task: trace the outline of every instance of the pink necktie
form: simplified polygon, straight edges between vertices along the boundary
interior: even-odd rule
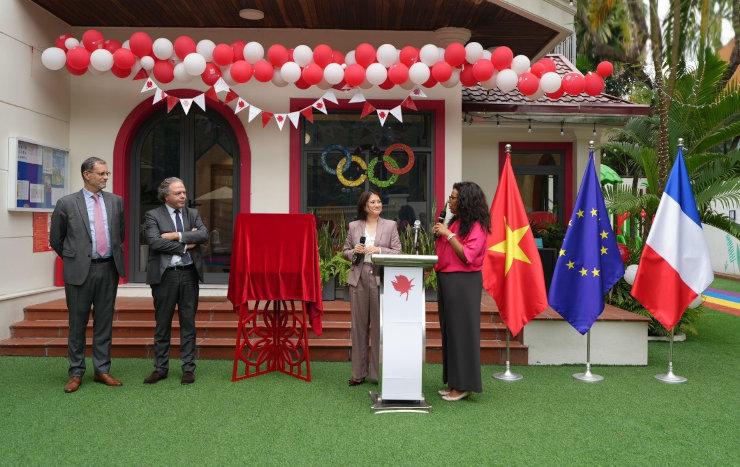
[[[105,228],[100,198],[103,196],[94,193],[93,198],[95,203],[94,214],[95,219],[94,219],[96,243],[96,250],[99,256],[102,257],[106,254],[108,247],[107,241],[105,233]]]

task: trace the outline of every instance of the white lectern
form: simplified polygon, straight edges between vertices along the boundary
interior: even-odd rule
[[[370,393],[375,413],[397,411],[404,412],[428,412],[431,408],[425,401],[422,391],[422,373],[426,347],[425,296],[423,277],[423,268],[433,266],[437,261],[437,256],[425,255],[395,255],[377,254],[372,256],[373,263],[384,266],[383,279],[380,290],[380,360],[381,366],[380,395],[374,392]]]

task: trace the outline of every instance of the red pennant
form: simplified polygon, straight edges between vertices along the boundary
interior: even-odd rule
[[[148,74],[145,69],[144,70],[143,68],[139,70],[134,77],[133,80],[138,80],[148,78],[149,75]]]
[[[413,100],[409,97],[408,97],[401,103],[401,107],[404,107],[413,110],[417,110],[417,108]]]
[[[167,112],[169,113],[175,105],[176,106],[179,101],[179,99],[175,96],[173,96],[167,95],[166,100],[167,98]]]
[[[375,111],[375,107],[372,106],[369,102],[365,101],[361,115],[361,118],[363,118],[371,113]]]
[[[263,129],[267,124],[273,118],[274,114],[270,112],[263,111],[261,115],[262,117],[262,119]]]
[[[305,118],[308,121],[312,123],[314,122],[313,116],[312,107],[307,107],[300,112]]]
[[[207,98],[209,98],[218,101],[220,100],[213,86],[212,86],[204,93]]]
[[[228,103],[235,99],[239,97],[239,96],[237,93],[230,89],[225,98],[224,103]]]

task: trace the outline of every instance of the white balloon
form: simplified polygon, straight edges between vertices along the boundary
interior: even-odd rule
[[[196,76],[201,75],[205,71],[206,67],[206,62],[203,56],[195,52],[194,52],[187,55],[183,61],[186,71],[192,76]]]
[[[436,45],[430,44],[426,44],[420,49],[419,53],[420,61],[428,67],[432,66],[443,57]]]
[[[465,45],[466,59],[468,63],[473,64],[481,58],[483,53],[483,48],[481,44],[477,42],[471,42]]]
[[[245,58],[245,60],[251,64],[254,64],[260,60],[264,57],[264,48],[260,43],[252,41],[253,42],[249,42],[245,45],[243,54]]]
[[[42,52],[41,60],[43,65],[48,69],[53,70],[58,70],[64,67],[66,62],[66,56],[65,52],[61,48],[53,47],[49,47]]]
[[[213,51],[216,45],[214,42],[208,39],[203,39],[197,43],[196,48],[196,52],[202,55],[207,62],[213,60]]]
[[[633,284],[636,277],[637,272],[638,268],[638,265],[634,264],[633,265],[629,265],[625,270],[624,276],[624,280],[629,284],[631,285]]]
[[[142,68],[141,61],[139,58],[136,58],[134,65],[133,64],[132,69],[131,76],[135,76]]]
[[[498,72],[496,83],[497,87],[503,92],[509,92],[513,90],[517,87],[518,79],[517,73],[510,69],[505,69]]]
[[[73,38],[67,38],[64,44],[67,49],[71,49],[80,45],[80,43],[77,39]]]
[[[311,48],[305,45],[299,45],[294,48],[293,53],[293,59],[300,67],[304,67],[313,61],[313,52]]]
[[[378,63],[382,64],[384,67],[388,68],[399,61],[399,51],[393,45],[389,44],[382,44],[377,50],[376,55]]]
[[[280,69],[280,73],[283,80],[284,80],[288,83],[294,83],[300,79],[301,75],[301,69],[299,65],[295,62],[290,62],[290,61],[283,64]]]
[[[334,63],[329,63],[324,69],[324,78],[326,82],[332,85],[338,84],[342,81],[344,74],[344,70],[340,64]]]
[[[483,88],[488,89],[495,89],[497,85],[497,77],[498,73],[495,69],[492,77],[487,80],[480,83]]]
[[[449,88],[455,87],[459,84],[459,80],[460,72],[458,69],[453,69],[453,71],[451,77],[446,81],[442,83],[441,83],[444,87]]]
[[[415,84],[420,85],[424,83],[429,79],[430,75],[430,70],[428,66],[424,63],[420,62],[415,62],[409,69],[409,80]]]
[[[94,69],[98,71],[103,72],[110,70],[113,64],[113,58],[112,53],[105,49],[95,49],[90,55],[90,64]]]
[[[189,81],[193,78],[186,70],[184,63],[179,63],[174,66],[174,78],[176,81],[184,83]],[[143,58],[142,63],[143,65]]]
[[[140,59],[142,68],[148,71],[152,70],[154,66],[155,62],[153,58],[149,56],[145,56]]]
[[[345,55],[345,64],[348,65],[355,64],[356,62],[355,56],[355,52],[356,51],[352,50]]]
[[[284,80],[281,76],[281,73],[274,73],[273,76],[271,80],[272,84],[273,84],[278,87],[284,87],[288,85],[289,83]]]
[[[529,71],[531,64],[529,58],[524,55],[516,55],[512,61],[511,68],[518,76],[525,72]]]
[[[167,60],[172,56],[173,52],[173,45],[171,41],[166,38],[159,38],[154,41],[152,45],[152,49],[154,56],[161,60]]]
[[[704,299],[702,295],[698,295],[688,306],[688,308],[694,309],[700,306],[704,301]]]
[[[128,49],[130,50],[129,40],[125,40],[122,44],[122,48]]]
[[[366,72],[366,80],[375,85],[382,84],[387,78],[387,70],[382,64],[378,63],[372,63],[367,67]]]
[[[482,55],[481,53],[481,58],[487,60],[491,60],[492,56],[492,54],[491,52],[487,50],[483,50]]]
[[[540,82],[540,86],[544,92],[549,93],[556,92],[560,88],[562,79],[557,73],[553,72],[547,72],[542,75]]]

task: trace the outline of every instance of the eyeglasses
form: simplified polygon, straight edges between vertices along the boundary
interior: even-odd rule
[[[107,171],[103,172],[99,172],[87,171],[88,173],[92,173],[97,175],[101,177],[106,176],[110,176],[111,174],[111,172]]]

